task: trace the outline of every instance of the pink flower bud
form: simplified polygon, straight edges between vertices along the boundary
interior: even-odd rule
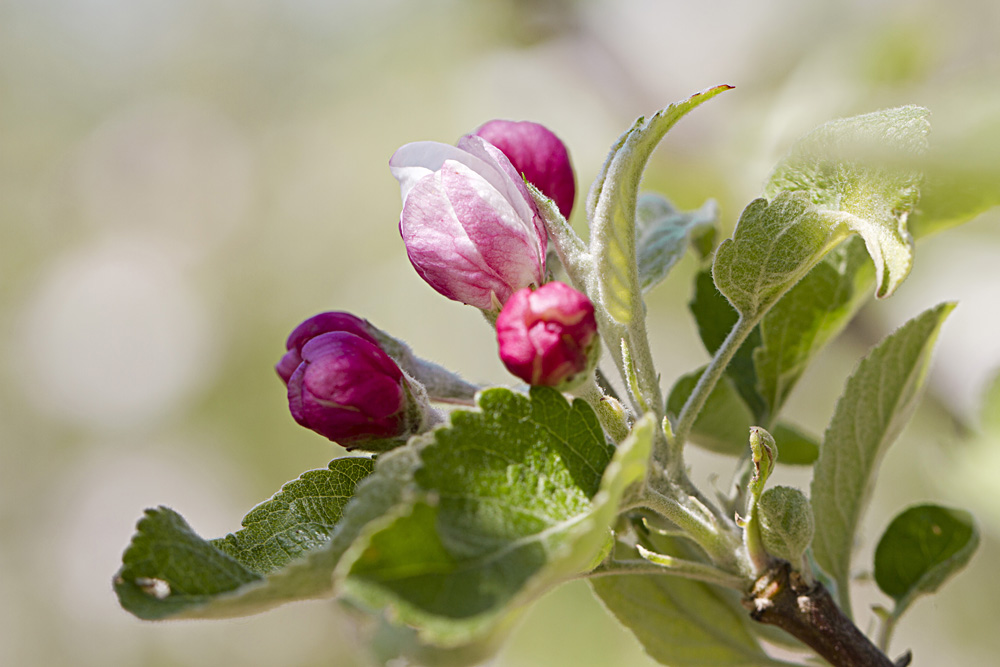
[[[570,388],[583,377],[583,373],[592,369],[596,362],[599,351],[599,341],[593,305],[585,295],[560,282],[550,282],[535,290],[523,289],[515,293],[507,302],[496,321],[496,328],[501,360],[509,371],[529,384],[550,386],[566,389]]]
[[[575,177],[567,149],[561,140],[543,125],[528,121],[517,122],[497,119],[488,122],[474,132],[501,150],[519,173],[555,202],[564,217],[569,218],[575,198]]]
[[[361,336],[343,331],[318,334],[301,347],[301,362],[288,380],[288,399],[291,412],[297,423],[347,447],[365,440],[399,438],[410,433],[410,397],[402,371],[377,345]]]
[[[390,169],[400,183],[403,206],[400,218],[400,230],[410,260],[417,271],[431,286],[446,297],[486,310],[494,310],[520,288],[541,285],[544,279],[547,236],[544,224],[522,178],[501,151],[480,137],[468,135],[460,140],[457,147],[435,142],[416,142],[401,147],[390,160]]]

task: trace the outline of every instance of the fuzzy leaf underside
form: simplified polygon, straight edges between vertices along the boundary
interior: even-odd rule
[[[592,226],[591,235],[591,253],[597,262],[598,297],[610,316],[618,323],[628,325],[641,311],[641,294],[636,245],[636,211],[639,185],[646,163],[663,136],[683,117],[694,108],[731,87],[723,85],[708,89],[684,101],[670,105],[647,118],[640,117],[616,143],[593,185],[588,201],[588,211]]]
[[[967,512],[929,504],[910,507],[892,520],[877,545],[874,556],[874,576],[879,588],[897,602],[893,614],[897,617],[920,595],[933,593],[950,577],[959,571],[968,563],[979,544],[979,534],[971,515]]]
[[[306,472],[298,479],[288,483],[270,500],[259,505],[244,518],[242,529],[221,539],[209,541],[199,537],[179,514],[165,507],[148,510],[123,556],[123,566],[113,582],[123,608],[143,619],[183,618],[220,618],[249,615],[291,600],[332,596],[331,573],[345,545],[333,536],[358,483],[372,472],[373,460],[354,457],[333,460],[327,469]]]
[[[451,425],[437,428],[426,440],[410,498],[380,520],[371,523],[345,557],[339,569],[346,595],[367,608],[387,608],[389,616],[415,628],[422,643],[450,647],[490,640],[490,636],[508,631],[525,603],[564,579],[593,567],[610,540],[609,530],[626,489],[643,478],[652,438],[652,420],[642,420],[618,450],[608,444],[591,408],[579,399],[570,404],[555,390],[533,387],[530,398],[500,388],[480,393],[480,410],[453,412]]]
[[[868,500],[878,465],[886,451],[902,430],[914,410],[929,366],[933,346],[941,326],[955,304],[945,303],[925,312],[908,322],[876,346],[860,363],[848,380],[826,432],[815,468],[810,494],[814,511],[816,530],[813,546],[814,559],[837,583],[843,602],[849,584],[851,555],[859,523]]]
[[[744,209],[733,235],[719,246],[713,266],[713,278],[716,286],[743,318],[754,320],[760,318],[831,249],[847,234],[841,223],[820,212],[810,201],[806,193],[780,193],[771,203],[763,199],[754,200]]]
[[[699,209],[685,212],[679,211],[667,200],[660,195],[644,194],[639,199],[637,206],[637,254],[639,283],[642,292],[646,293],[666,278],[672,268],[691,245],[701,256],[711,249],[711,239],[702,244],[706,237],[713,236],[718,215],[718,206],[714,200],[709,200]]]
[[[772,198],[784,192],[804,192],[818,208],[862,236],[874,263],[876,272],[876,296],[882,298],[891,295],[908,273],[912,264],[912,238],[907,229],[907,218],[917,204],[922,176],[919,164],[928,147],[929,110],[916,106],[905,106],[828,122],[800,139],[775,169],[765,187],[765,196]]]

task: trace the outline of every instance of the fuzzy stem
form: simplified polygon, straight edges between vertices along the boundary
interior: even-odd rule
[[[677,488],[675,494],[662,493],[647,486],[642,496],[634,503],[638,507],[644,507],[660,514],[684,531],[688,537],[700,546],[718,566],[729,572],[741,572],[738,556],[740,548],[740,537],[729,530],[727,526],[720,523],[712,511],[696,498],[686,496]]]
[[[704,371],[678,416],[674,439],[672,440],[669,460],[672,474],[678,474],[683,468],[683,448],[697,417],[711,393],[738,349],[759,321],[759,317],[747,319],[742,314]]]

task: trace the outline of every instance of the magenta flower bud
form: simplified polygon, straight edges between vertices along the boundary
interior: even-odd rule
[[[362,336],[344,331],[336,331],[311,337],[300,349],[301,361],[288,381],[288,400],[292,415],[298,423],[350,449],[352,444],[368,440],[401,438],[411,433],[413,424],[411,405],[412,401],[403,372],[376,344]]]
[[[574,173],[568,152],[562,141],[543,125],[528,121],[517,122],[497,119],[488,122],[475,131],[475,135],[480,136],[501,150],[519,173],[555,202],[562,215],[568,219],[574,203],[576,187]]]
[[[286,342],[286,352],[275,368],[281,378],[287,385],[292,375],[302,361],[301,350],[308,341],[321,334],[339,331],[355,334],[373,344],[378,345],[374,335],[373,328],[368,322],[349,313],[336,311],[338,312],[324,312],[307,319],[295,328],[289,336]]]
[[[433,142],[416,142],[401,147],[390,159],[390,169],[400,183],[403,206],[400,218],[400,231],[410,260],[417,271],[431,286],[446,297],[489,311],[496,311],[517,289],[541,285],[544,279],[547,236],[543,221],[523,180],[508,158],[497,148],[480,137],[467,135],[455,146]]]
[[[564,283],[550,282],[535,290],[525,289],[516,292],[507,302],[495,323],[501,360],[509,371],[529,384],[551,386],[561,389],[573,388],[595,366],[599,352],[599,341],[593,305],[586,296]]]

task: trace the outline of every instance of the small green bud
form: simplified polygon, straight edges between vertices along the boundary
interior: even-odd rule
[[[799,564],[804,553],[810,544],[814,533],[814,519],[809,501],[801,491],[793,487],[777,486],[765,491],[759,499],[756,508],[758,512],[762,540],[765,548],[770,554],[788,561],[795,565]]]

